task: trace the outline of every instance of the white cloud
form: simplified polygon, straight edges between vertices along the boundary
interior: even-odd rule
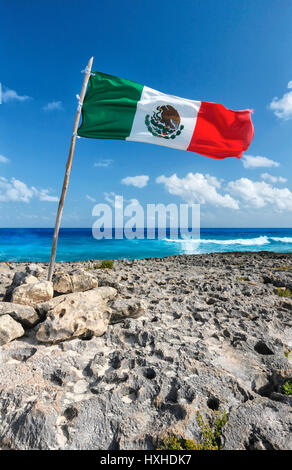
[[[58,202],[59,200],[59,198],[58,197],[49,195],[49,190],[45,189],[41,189],[43,190],[37,191],[37,195],[40,200],[40,201],[53,202]]]
[[[143,187],[147,186],[148,180],[149,180],[149,176],[145,175],[136,175],[138,176],[130,177],[131,176],[126,177],[121,180],[121,183],[127,185],[132,185],[139,188],[143,188]]]
[[[253,181],[247,178],[241,178],[235,181],[232,181],[227,184],[227,190],[231,192],[235,197],[239,197],[247,203],[248,207],[258,208],[256,209],[262,208],[268,205],[274,206],[278,210],[292,210],[292,192],[287,188],[279,189],[263,181]]]
[[[113,160],[109,159],[105,159],[94,163],[94,167],[108,167],[112,164]]]
[[[29,203],[32,198],[35,197],[42,201],[53,202],[57,202],[58,198],[54,196],[49,195],[49,190],[45,189],[38,190],[34,187],[29,187],[24,183],[16,178],[12,178],[9,180],[3,177],[0,177],[0,202],[22,202]]]
[[[139,201],[138,200],[134,198],[130,199],[126,199],[121,195],[119,195],[113,192],[109,192],[111,193],[104,193],[105,199],[111,206],[116,208],[117,209],[122,209],[124,204],[140,205]]]
[[[285,211],[292,211],[292,192],[287,188],[277,188],[271,183],[283,183],[287,180],[282,177],[274,177],[268,173],[263,173],[262,177],[268,181],[253,181],[247,178],[241,178],[230,182],[223,186],[221,182],[215,177],[198,173],[190,173],[181,179],[175,174],[169,177],[159,176],[155,182],[164,184],[166,189],[169,193],[180,197],[189,204],[193,203],[208,204],[212,206],[235,209],[261,209],[265,207],[278,212]]]
[[[189,172],[184,178],[180,178],[175,174],[169,177],[165,177],[164,175],[160,176],[156,179],[156,182],[164,184],[166,189],[170,194],[179,196],[186,202],[190,204],[193,203],[208,204],[221,207],[235,209],[239,208],[238,202],[228,194],[222,195],[217,191],[221,186],[221,182],[216,178],[212,176],[199,173],[194,174]]]
[[[269,167],[278,167],[280,164],[277,162],[266,157],[262,156],[243,155],[242,160],[243,166],[246,168],[250,168]]]
[[[272,101],[269,106],[276,116],[281,119],[286,120],[292,119],[292,90],[287,92],[281,97],[283,98],[274,97]],[[292,80],[288,83],[287,87],[289,90],[292,89]]]
[[[262,173],[261,176],[262,179],[269,181],[272,183],[286,183],[288,179],[281,176],[275,176],[271,175],[268,173]]]
[[[62,101],[54,101],[47,103],[42,109],[45,111],[52,111],[59,110],[63,110],[63,106]]]
[[[35,194],[36,189],[33,187],[29,188],[26,184],[14,178],[12,178],[10,182],[5,178],[0,178],[0,202],[24,202],[28,203]]]
[[[91,195],[86,195],[86,198],[90,201],[94,203],[96,202],[96,199],[90,196]]]
[[[2,90],[2,102],[4,103],[13,102],[23,102],[31,99],[31,97],[26,95],[20,95],[14,90],[7,88],[5,88],[3,92]]]
[[[0,163],[8,163],[9,161],[9,159],[2,155],[0,155]]]

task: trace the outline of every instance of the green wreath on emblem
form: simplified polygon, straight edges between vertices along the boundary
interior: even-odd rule
[[[185,126],[180,125],[180,118],[179,114],[175,108],[170,105],[164,105],[162,106],[158,106],[151,116],[148,114],[145,118],[145,124],[149,131],[153,136],[168,139],[175,139],[179,135],[180,135]]]

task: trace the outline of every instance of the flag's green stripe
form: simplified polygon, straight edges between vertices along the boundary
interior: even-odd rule
[[[123,140],[130,135],[131,130],[137,107],[137,103],[140,99],[143,90],[143,86],[137,83],[124,79],[98,72],[93,72],[95,75],[90,76],[89,84],[82,109],[82,123],[78,130],[78,135],[84,137],[106,139],[118,139]]]

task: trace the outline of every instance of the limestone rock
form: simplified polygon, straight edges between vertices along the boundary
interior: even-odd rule
[[[217,410],[222,413],[226,409],[228,423],[223,427],[222,440],[223,449],[271,449],[292,450],[291,435],[291,396],[283,394],[283,384],[291,378],[292,356],[292,332],[290,298],[275,296],[275,285],[263,282],[263,276],[270,273],[281,278],[283,285],[288,286],[292,279],[292,253],[241,253],[237,252],[172,256],[163,259],[115,260],[115,270],[98,270],[98,285],[116,287],[118,293],[116,299],[144,301],[147,307],[141,318],[126,318],[121,322],[109,326],[102,336],[94,336],[86,342],[81,336],[68,341],[40,344],[35,337],[36,329],[28,330],[24,336],[1,347],[0,376],[0,447],[21,450],[93,450],[97,449],[126,450],[152,450],[159,447],[159,440],[168,433],[202,442],[202,434],[196,418],[198,410],[211,424]],[[71,296],[87,296],[93,291],[56,297],[35,307],[40,314],[49,315]],[[57,263],[57,270],[69,274],[75,266],[85,270],[89,261],[73,263]],[[11,263],[10,276],[20,270],[25,270],[27,264]],[[111,306],[120,304],[112,298],[105,309],[111,311]],[[214,299],[213,303],[207,303],[205,299]]]
[[[32,284],[38,282],[38,278],[35,276],[29,273],[24,277],[23,283],[26,284]]]
[[[288,310],[292,310],[292,301],[291,299],[287,299],[284,301],[280,302],[280,305],[284,308]]]
[[[13,276],[13,270],[8,265],[4,263],[0,263],[0,301],[4,300],[8,286],[11,284],[11,280]]]
[[[292,437],[291,433],[292,419],[292,413],[288,411],[286,406],[280,403],[259,397],[250,402],[246,402],[239,407],[231,414],[227,423],[223,430],[224,450],[285,450],[292,449]]]
[[[49,302],[46,303],[47,315],[47,319],[40,326],[37,333],[37,339],[41,342],[46,342],[53,343],[70,339],[80,336],[86,337],[99,336],[105,332],[108,326],[110,317],[110,311],[107,305],[107,301],[113,299],[116,294],[116,290],[110,287],[102,287],[83,292],[74,293],[57,297],[53,300],[50,309]]]
[[[48,300],[53,297],[53,287],[52,282],[48,281],[38,281],[36,282],[23,284],[13,290],[11,299],[13,303],[16,303],[24,305],[29,305],[34,306],[40,303]]]
[[[120,298],[109,304],[112,311],[112,314],[110,322],[111,324],[119,322],[129,317],[134,318],[138,318],[144,314],[146,310],[146,303],[141,300],[134,298],[126,299]]]
[[[11,301],[13,291],[18,287],[21,285],[26,284],[31,284],[35,282],[38,282],[38,278],[27,272],[21,272],[23,271],[19,272],[16,272],[13,277],[12,282],[8,287],[5,294],[4,300],[7,301]]]
[[[10,315],[6,314],[0,316],[0,345],[3,345],[15,339],[20,337],[24,335],[24,330],[20,323],[16,322]]]
[[[21,362],[25,362],[37,352],[37,348],[33,347],[26,347],[24,348],[18,348],[13,352],[12,352],[10,356],[11,358]]]
[[[25,283],[26,284],[35,283],[33,282],[38,282],[38,279],[30,273],[26,272],[16,272],[13,278],[12,283],[12,287],[15,288]]]
[[[36,277],[36,278],[40,278],[43,275],[44,271],[41,265],[39,264],[31,263],[33,264],[29,264],[26,268],[26,272]]]
[[[3,315],[8,314],[15,320],[21,323],[24,328],[30,328],[34,326],[39,320],[39,316],[34,308],[31,306],[16,304],[8,302],[0,302],[0,316]]]
[[[98,287],[98,280],[90,273],[80,269],[76,269],[70,273],[59,272],[55,273],[53,279],[53,283],[54,291],[60,294],[64,294],[76,292],[81,292],[89,290]]]

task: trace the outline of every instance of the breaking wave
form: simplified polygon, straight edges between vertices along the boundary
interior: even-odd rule
[[[242,238],[234,239],[202,239],[204,238],[196,239],[190,239],[186,240],[182,239],[164,239],[164,241],[171,242],[180,243],[184,243],[189,242],[187,243],[202,244],[207,244],[230,245],[242,245],[246,246],[259,245],[265,245],[270,243],[270,242],[267,236],[258,236],[260,237],[243,239]],[[292,237],[291,240],[292,242]]]
[[[286,243],[292,243],[292,237],[270,237],[270,239],[277,242]]]
[[[260,237],[245,239],[231,239],[227,240],[209,239],[202,239],[201,238],[200,243],[212,243],[224,245],[246,245],[244,246],[253,245],[263,245],[268,244],[270,243],[267,236],[260,236]]]

